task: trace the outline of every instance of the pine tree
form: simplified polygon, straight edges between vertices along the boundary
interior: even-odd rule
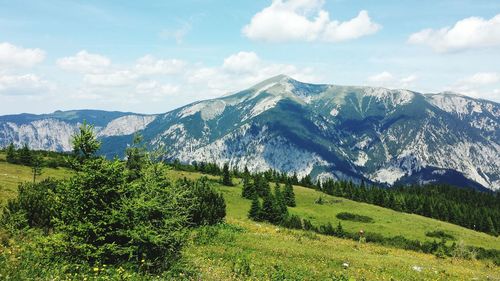
[[[261,214],[261,218],[264,220],[271,222],[273,222],[274,218],[273,219],[274,211],[274,201],[271,194],[263,198],[262,209]]]
[[[126,156],[127,160],[126,162],[126,166],[129,171],[129,177],[128,175],[129,180],[134,180],[140,177],[140,172],[142,168],[145,164],[146,158],[146,149],[139,146],[143,139],[140,134],[135,134],[133,140],[133,146],[126,148]]]
[[[32,153],[27,144],[24,144],[22,148],[18,151],[19,161],[22,164],[27,166],[31,166],[32,160]]]
[[[296,206],[295,195],[293,190],[293,186],[291,182],[289,181],[288,180],[285,186],[284,193],[283,195],[284,199],[284,200],[287,206],[294,207]]]
[[[243,182],[242,197],[245,198],[250,199],[257,195],[256,192],[254,185],[251,183],[250,176],[245,173],[244,172],[243,178]]]
[[[275,205],[278,218],[276,218],[280,221],[283,221],[288,215],[288,210],[282,193],[281,190],[279,183],[276,182],[276,183],[274,191]]]
[[[6,161],[9,163],[17,163],[16,149],[15,148],[13,143],[10,143],[6,150]]]
[[[226,186],[233,186],[233,185],[230,172],[228,163],[225,163],[223,167],[222,176],[222,184]]]
[[[257,221],[261,220],[262,213],[262,209],[259,201],[258,196],[254,195],[252,201],[251,207],[249,211],[248,216],[249,218],[255,221]]]
[[[96,153],[99,149],[101,144],[98,140],[94,132],[94,126],[89,125],[85,122],[80,126],[78,134],[74,135],[72,139],[73,149],[73,154],[77,161],[81,164],[90,159],[94,157]]]

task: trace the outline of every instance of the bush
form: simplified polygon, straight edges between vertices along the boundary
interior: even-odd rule
[[[15,229],[21,229],[26,227],[41,228],[47,231],[53,226],[53,217],[57,214],[56,198],[55,196],[59,182],[52,179],[47,179],[38,183],[23,183],[18,186],[18,196],[15,200],[10,200],[4,209],[1,222],[6,228]]]
[[[443,239],[455,240],[455,237],[452,235],[443,231],[444,230],[437,230],[435,231],[430,231],[425,233],[426,236],[431,237]]]
[[[185,238],[184,230],[188,222],[188,212],[187,208],[188,192],[169,184],[161,165],[154,164],[143,172],[143,176],[138,180],[131,183],[127,181],[127,172],[124,164],[118,161],[109,161],[100,158],[85,161],[80,167],[80,171],[74,176],[62,184],[60,218],[56,224],[56,228],[63,236],[64,244],[61,252],[65,252],[68,259],[75,259],[86,260],[92,263],[98,262],[109,263],[133,262],[145,269],[156,270],[161,270],[170,266],[178,257]]]
[[[285,219],[285,220],[283,224],[285,227],[295,229],[303,229],[302,221],[301,220],[299,216],[295,215],[292,215]]]
[[[341,212],[336,215],[337,218],[342,220],[346,220],[360,222],[369,223],[373,223],[373,219],[370,217],[356,214],[345,212]]]
[[[207,177],[203,177],[195,182],[184,180],[179,182],[181,189],[186,189],[191,191],[192,202],[188,204],[192,206],[187,206],[190,210],[189,219],[190,223],[194,226],[207,225],[211,225],[223,222],[226,215],[226,205],[222,194],[216,192],[209,184]]]

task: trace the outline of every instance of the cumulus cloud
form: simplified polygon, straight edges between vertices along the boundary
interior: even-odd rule
[[[500,73],[490,72],[483,72],[479,73],[476,73],[462,80],[466,83],[477,84],[491,84],[495,83],[500,82]]]
[[[45,51],[37,48],[31,49],[20,47],[7,42],[3,42],[5,43],[0,43],[0,67],[31,67],[41,62],[45,59]]]
[[[412,44],[426,45],[431,47],[438,52],[443,52],[458,51],[467,49],[487,47],[500,47],[500,14],[497,15],[488,20],[480,17],[471,17],[463,19],[457,22],[451,27],[446,27],[439,29],[425,29],[413,34],[409,37],[408,42]]]
[[[34,74],[27,74],[23,75],[0,75],[0,94],[9,95],[29,95],[42,94],[47,92],[51,86],[49,82],[44,80],[38,76]]]
[[[223,65],[223,69],[233,72],[239,73],[244,72],[248,72],[255,71],[259,66],[261,62],[259,58],[256,53],[252,52],[246,52],[242,51],[232,55],[224,59]]]
[[[393,88],[409,88],[414,86],[414,82],[418,80],[418,75],[413,74],[406,76],[395,76],[391,73],[387,71],[383,71],[383,72],[372,75],[367,78],[367,80],[370,85],[377,86]]]
[[[313,41],[336,42],[350,40],[375,33],[382,27],[371,20],[367,11],[362,10],[356,17],[344,22],[330,19],[329,13],[323,9],[324,1],[320,0],[274,0],[269,7],[267,7],[253,16],[249,24],[243,27],[242,32],[245,36],[253,40],[272,42],[301,41]]]
[[[456,92],[462,94],[468,95],[476,98],[480,98],[500,102],[500,73],[492,72],[479,72],[457,80],[456,82],[444,88],[444,90]]]
[[[167,74],[165,75],[180,73],[186,65],[186,62],[176,59],[157,59],[149,54],[138,59],[135,66],[135,70],[139,75]]]
[[[111,60],[103,55],[95,54],[90,53],[84,50],[78,52],[75,56],[65,57],[58,59],[56,63],[61,69],[78,72],[85,73],[93,73],[102,71],[104,67],[105,68],[111,65]]]

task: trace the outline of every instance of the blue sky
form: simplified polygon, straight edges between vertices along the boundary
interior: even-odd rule
[[[302,81],[346,85],[368,85],[395,88],[407,88],[422,92],[454,91],[477,97],[500,101],[500,1],[365,1],[333,0],[217,1],[213,0],[157,1],[0,1],[0,114],[27,112],[41,113],[62,109],[91,108],[149,113],[164,112],[192,101],[216,97],[229,92],[241,90],[270,76],[284,73]]]

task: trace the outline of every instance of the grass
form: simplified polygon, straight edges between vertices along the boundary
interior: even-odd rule
[[[30,167],[19,165],[13,165],[6,162],[5,161],[4,155],[0,154],[0,206],[3,206],[10,199],[15,197],[17,193],[17,189],[18,185],[22,182],[29,182],[33,180],[32,172]],[[37,181],[50,177],[59,179],[68,176],[70,172],[69,170],[62,168],[55,169],[51,168],[44,168],[42,175],[37,177]]]
[[[246,217],[251,201],[241,198],[241,184],[239,179],[235,179],[236,187],[227,187],[215,184],[216,188],[224,195],[227,206],[227,224],[218,226],[201,228],[193,231],[188,244],[183,251],[183,265],[197,273],[194,279],[213,280],[335,280],[344,275],[360,280],[439,280],[500,280],[499,268],[490,261],[465,260],[449,258],[441,259],[431,255],[387,247],[369,243],[363,244],[350,240],[335,238],[302,231],[289,230],[263,223],[252,222]],[[314,190],[296,186],[295,190],[297,206],[289,209],[291,213],[309,219],[316,225],[330,222],[335,226],[339,220],[335,216],[342,211],[372,217],[374,222],[368,223],[341,220],[344,230],[352,232],[363,230],[389,236],[403,235],[405,238],[431,241],[437,238],[427,237],[426,232],[441,231],[454,236],[457,241],[462,241],[466,244],[487,248],[500,249],[500,242],[499,238],[451,224],[416,215],[400,213],[376,206],[322,194]],[[31,180],[31,168],[4,163],[0,153],[0,202],[4,203],[7,199],[15,197],[18,182]],[[192,179],[201,178],[202,174],[170,170],[169,177],[173,179],[185,178]],[[42,177],[52,177],[61,178],[70,175],[70,171],[63,169],[45,169]],[[315,204],[315,200],[321,195],[325,201],[324,205]],[[219,177],[207,176],[216,183]],[[349,263],[348,267],[344,268],[343,263]],[[93,279],[89,272],[89,280]],[[58,271],[54,270],[56,276]]]

